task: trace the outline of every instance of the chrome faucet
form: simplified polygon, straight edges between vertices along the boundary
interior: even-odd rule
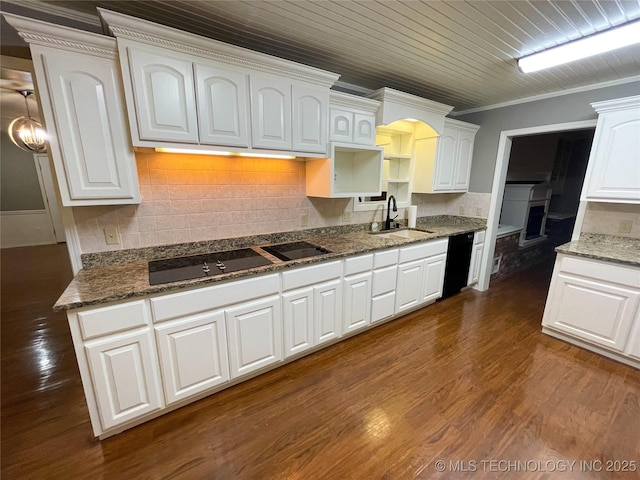
[[[391,202],[393,199],[393,207],[392,207],[394,212],[397,212],[397,206],[395,197],[391,194],[388,199],[387,206],[387,215],[385,223],[385,230],[389,230],[391,227],[391,222],[397,218],[397,214],[392,220],[390,216],[391,206]]]

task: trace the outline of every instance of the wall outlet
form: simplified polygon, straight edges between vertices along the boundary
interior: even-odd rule
[[[631,233],[632,225],[632,221],[630,220],[623,220],[619,222],[618,229],[618,233]]]
[[[459,213],[460,215],[464,215],[465,213],[465,208],[464,206],[460,206],[459,209]]]
[[[119,244],[120,243],[119,234],[117,226],[108,226],[110,227],[105,227],[104,230],[105,240],[107,245]]]
[[[483,208],[479,207],[477,208],[476,209],[476,216],[478,217],[482,217],[482,209]]]
[[[342,214],[342,221],[345,222],[350,222],[351,220],[351,212],[347,210],[344,210]]]
[[[308,226],[308,214],[301,214],[300,217],[300,227],[304,227]]]

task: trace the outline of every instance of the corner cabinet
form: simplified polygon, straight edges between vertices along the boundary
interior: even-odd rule
[[[609,202],[640,203],[640,96],[636,96],[596,103],[591,105],[599,114],[587,170],[583,200],[602,202]]]
[[[54,164],[63,205],[70,206],[133,204],[141,203],[134,153],[129,139],[115,41],[111,38],[61,27],[4,13],[7,20],[30,45],[42,113],[49,136],[49,151]]]
[[[447,118],[445,118],[443,134],[439,137],[431,138],[416,138],[415,143],[413,189],[413,193],[444,193],[448,192],[457,193],[468,191],[475,135],[480,126]]]
[[[640,268],[615,264],[567,255],[559,254],[556,261],[542,322],[543,332],[640,368],[638,353],[640,329]]]

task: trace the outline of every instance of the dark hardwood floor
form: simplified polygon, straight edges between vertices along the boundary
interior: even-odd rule
[[[640,461],[640,371],[540,334],[540,324],[551,270],[549,266],[534,268],[492,285],[488,292],[465,292],[103,441],[94,440],[65,315],[50,308],[71,278],[64,245],[2,250],[2,379],[2,479],[282,479],[581,478],[638,478],[638,472],[617,472],[623,465],[606,462]],[[439,473],[437,460],[444,460],[444,471]]]

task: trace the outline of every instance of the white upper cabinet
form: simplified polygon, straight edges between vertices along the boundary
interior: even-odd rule
[[[621,99],[591,104],[599,114],[598,121],[591,151],[583,194],[583,200],[611,202],[640,203],[640,95]]]
[[[375,114],[380,104],[378,101],[338,92],[330,92],[330,124],[329,139],[331,142],[350,143],[371,146],[375,145],[376,131],[375,118]]]
[[[291,124],[291,83],[274,76],[262,75],[251,75],[251,82],[252,143],[254,147],[281,150],[292,150]]]
[[[207,149],[211,146],[235,147],[233,151],[258,154],[276,151],[289,155],[320,157],[327,155],[329,89],[339,76],[335,74],[117,13],[98,9],[101,17],[117,40],[123,62],[122,68],[134,146],[179,148],[190,143],[194,149]]]
[[[324,88],[294,84],[292,88],[292,143],[293,151],[326,153],[327,149],[327,114],[329,102],[329,92]]]
[[[128,58],[138,130],[140,140],[174,141],[184,143],[198,143],[198,123],[194,88],[193,65],[191,61],[170,55],[162,49],[123,42],[120,46],[122,53],[125,49]]]
[[[240,71],[234,71],[218,66],[211,65],[195,64],[196,86],[200,142],[204,144],[249,147],[248,104],[248,75]]]
[[[414,155],[414,175],[413,192],[418,193],[453,192],[464,192],[468,191],[475,135],[480,126],[446,118],[443,133],[439,137],[423,138],[417,138]]]
[[[62,201],[65,206],[131,204],[141,203],[134,155],[128,135],[115,41],[107,37],[78,31],[4,13],[7,20],[30,45],[44,122],[49,135],[49,150],[54,164]]]

